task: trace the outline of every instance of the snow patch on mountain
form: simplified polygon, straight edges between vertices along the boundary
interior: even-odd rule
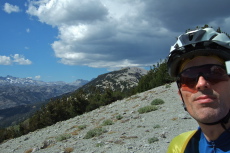
[[[78,86],[84,84],[85,84],[89,81],[85,80],[80,79],[70,83],[62,82],[64,81],[50,82],[46,82],[38,80],[33,80],[33,79],[28,77],[26,78],[21,78],[15,77],[8,75],[5,77],[0,76],[0,85],[8,85],[25,86],[43,86],[60,85],[71,85]]]

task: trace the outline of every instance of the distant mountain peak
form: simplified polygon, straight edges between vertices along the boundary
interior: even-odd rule
[[[140,73],[144,75],[147,74],[148,71],[142,68],[136,67],[125,67],[120,70],[126,70],[126,69],[132,72],[135,72]]]
[[[146,75],[148,71],[144,69],[136,67],[125,67],[118,70],[107,73],[99,75],[99,76],[88,83],[82,87],[85,90],[90,92],[89,89],[92,85],[93,86],[101,90],[103,90],[107,88],[111,88],[114,91],[120,90],[119,91],[127,90],[136,86],[137,86],[139,81],[142,76]]]
[[[8,75],[5,77],[1,77],[0,75],[0,109],[8,108],[13,107],[20,105],[24,105],[39,102],[58,96],[77,90],[80,87],[88,82],[87,80],[76,80],[75,82],[71,83],[66,83],[62,81],[56,82],[46,82],[42,81],[34,80],[31,78],[19,78]]]
[[[77,86],[85,84],[89,81],[81,79],[75,81],[71,83],[67,83],[62,81],[50,82],[46,82],[38,80],[34,80],[31,78],[30,77],[24,78],[15,77],[10,75],[8,75],[5,77],[0,76],[0,85],[8,85],[25,86],[39,86],[56,85],[70,85]]]

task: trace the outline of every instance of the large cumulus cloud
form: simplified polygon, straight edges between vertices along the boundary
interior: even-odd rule
[[[71,65],[86,65],[92,67],[103,67],[112,68],[128,66],[148,66],[162,59],[166,58],[170,47],[174,42],[177,35],[189,28],[195,28],[195,26],[201,26],[205,24],[211,24],[214,26],[220,26],[225,28],[230,25],[230,15],[228,8],[230,1],[227,0],[210,2],[209,0],[200,1],[196,0],[192,2],[175,0],[176,1],[164,0],[160,1],[156,0],[147,0],[143,1],[139,0],[118,0],[114,1],[106,0],[84,0],[80,1],[72,0],[30,0],[29,3],[27,13],[38,18],[39,21],[55,27],[59,29],[58,40],[51,44],[57,58],[59,58],[61,63]]]

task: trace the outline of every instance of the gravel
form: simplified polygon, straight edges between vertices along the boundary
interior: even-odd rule
[[[188,113],[184,111],[181,100],[177,93],[177,88],[175,82],[170,85],[164,85],[142,93],[134,95],[126,99],[117,101],[109,105],[101,107],[95,110],[73,118],[65,121],[59,122],[54,125],[47,127],[17,138],[6,141],[0,145],[0,153],[28,153],[32,152],[41,153],[66,153],[70,152],[77,153],[143,153],[165,153],[172,138],[181,133],[191,130],[197,129],[198,125],[195,120],[190,117]],[[153,99],[162,99],[165,103],[161,105],[158,105],[158,110],[152,111],[147,113],[139,114],[138,109],[146,106],[150,106]],[[93,130],[100,128],[101,126],[103,133],[100,135],[87,139],[85,139],[86,134]],[[106,120],[111,122],[105,122]]]

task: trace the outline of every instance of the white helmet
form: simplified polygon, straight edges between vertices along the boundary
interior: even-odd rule
[[[230,60],[230,38],[225,34],[216,32],[214,29],[210,28],[206,28],[204,29],[200,29],[188,32],[179,36],[177,41],[171,48],[167,64],[169,73],[172,77],[176,77],[178,73],[180,65],[182,64],[184,60],[192,58],[196,56],[203,56],[214,55],[218,56],[224,60]]]

